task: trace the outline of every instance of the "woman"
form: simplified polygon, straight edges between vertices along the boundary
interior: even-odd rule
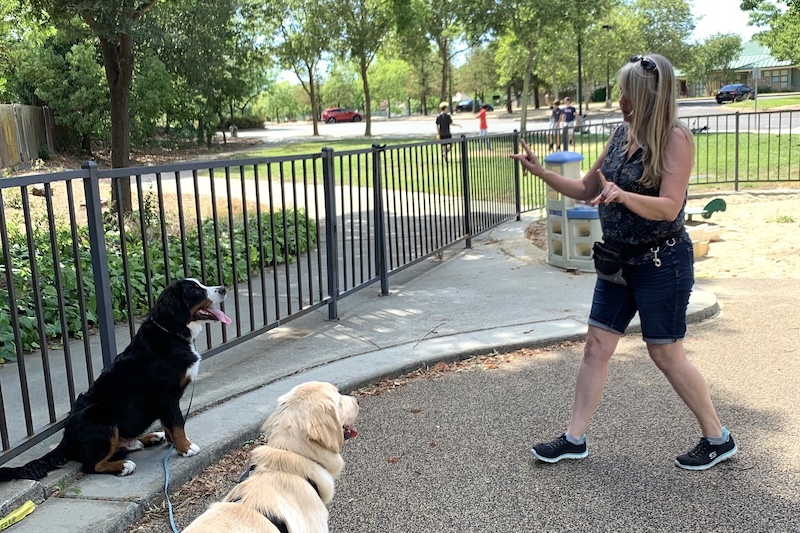
[[[691,132],[677,120],[673,67],[665,57],[654,54],[647,56],[634,56],[618,75],[619,103],[624,122],[612,135],[603,152],[582,180],[570,179],[543,168],[536,156],[523,141],[523,153],[510,156],[519,161],[525,170],[539,177],[552,188],[574,199],[590,201],[599,207],[604,243],[621,251],[621,276],[598,276],[594,292],[584,353],[578,371],[571,419],[565,433],[553,441],[534,445],[532,451],[539,460],[553,463],[563,459],[580,459],[589,455],[585,439],[590,418],[600,401],[608,373],[609,361],[634,314],[639,311],[643,337],[651,358],[696,417],[703,435],[695,449],[674,459],[676,466],[691,470],[705,470],[735,454],[738,448],[729,431],[721,425],[704,378],[686,357],[683,344],[686,327],[686,311],[693,282],[693,249],[684,227],[684,210],[694,154]]]

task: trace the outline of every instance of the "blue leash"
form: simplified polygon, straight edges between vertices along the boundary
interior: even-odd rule
[[[171,452],[174,448],[174,443],[171,443],[164,458],[163,465],[165,473],[165,478],[164,491],[165,497],[168,507],[170,525],[173,533],[180,533],[174,520],[173,507],[168,493],[169,479],[169,474],[168,463]],[[192,391],[184,420],[184,425],[188,419],[193,397],[195,381],[192,379]]]

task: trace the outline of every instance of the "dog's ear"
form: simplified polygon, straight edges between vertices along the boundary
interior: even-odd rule
[[[317,443],[323,447],[336,453],[340,452],[344,444],[344,432],[338,414],[336,407],[330,399],[317,405],[309,415],[306,421],[307,425],[307,433],[310,440]]]
[[[188,324],[191,320],[190,309],[186,302],[185,296],[184,281],[177,281],[166,287],[158,297],[151,313],[155,318],[161,321],[174,321],[180,324]]]

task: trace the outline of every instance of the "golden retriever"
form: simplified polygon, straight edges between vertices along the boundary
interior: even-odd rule
[[[279,398],[276,409],[261,427],[267,439],[267,445],[257,447],[251,452],[250,466],[241,477],[240,483],[229,492],[222,502],[215,503],[185,529],[183,533],[249,533],[253,532],[298,533],[325,533],[329,531],[327,506],[334,494],[334,483],[345,465],[340,452],[346,439],[355,437],[357,433],[352,427],[359,410],[355,397],[340,394],[333,384],[322,382],[308,382],[297,386]]]

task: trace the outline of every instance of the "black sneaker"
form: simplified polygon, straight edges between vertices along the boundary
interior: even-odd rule
[[[541,461],[551,463],[555,463],[563,459],[581,459],[587,457],[588,451],[585,442],[579,445],[573,444],[567,440],[566,434],[563,434],[554,441],[534,445],[531,450],[535,457]]]
[[[675,459],[675,463],[678,467],[689,470],[706,470],[734,455],[738,449],[733,437],[729,435],[728,441],[720,445],[713,445],[703,436],[697,446],[686,454],[679,456]]]

